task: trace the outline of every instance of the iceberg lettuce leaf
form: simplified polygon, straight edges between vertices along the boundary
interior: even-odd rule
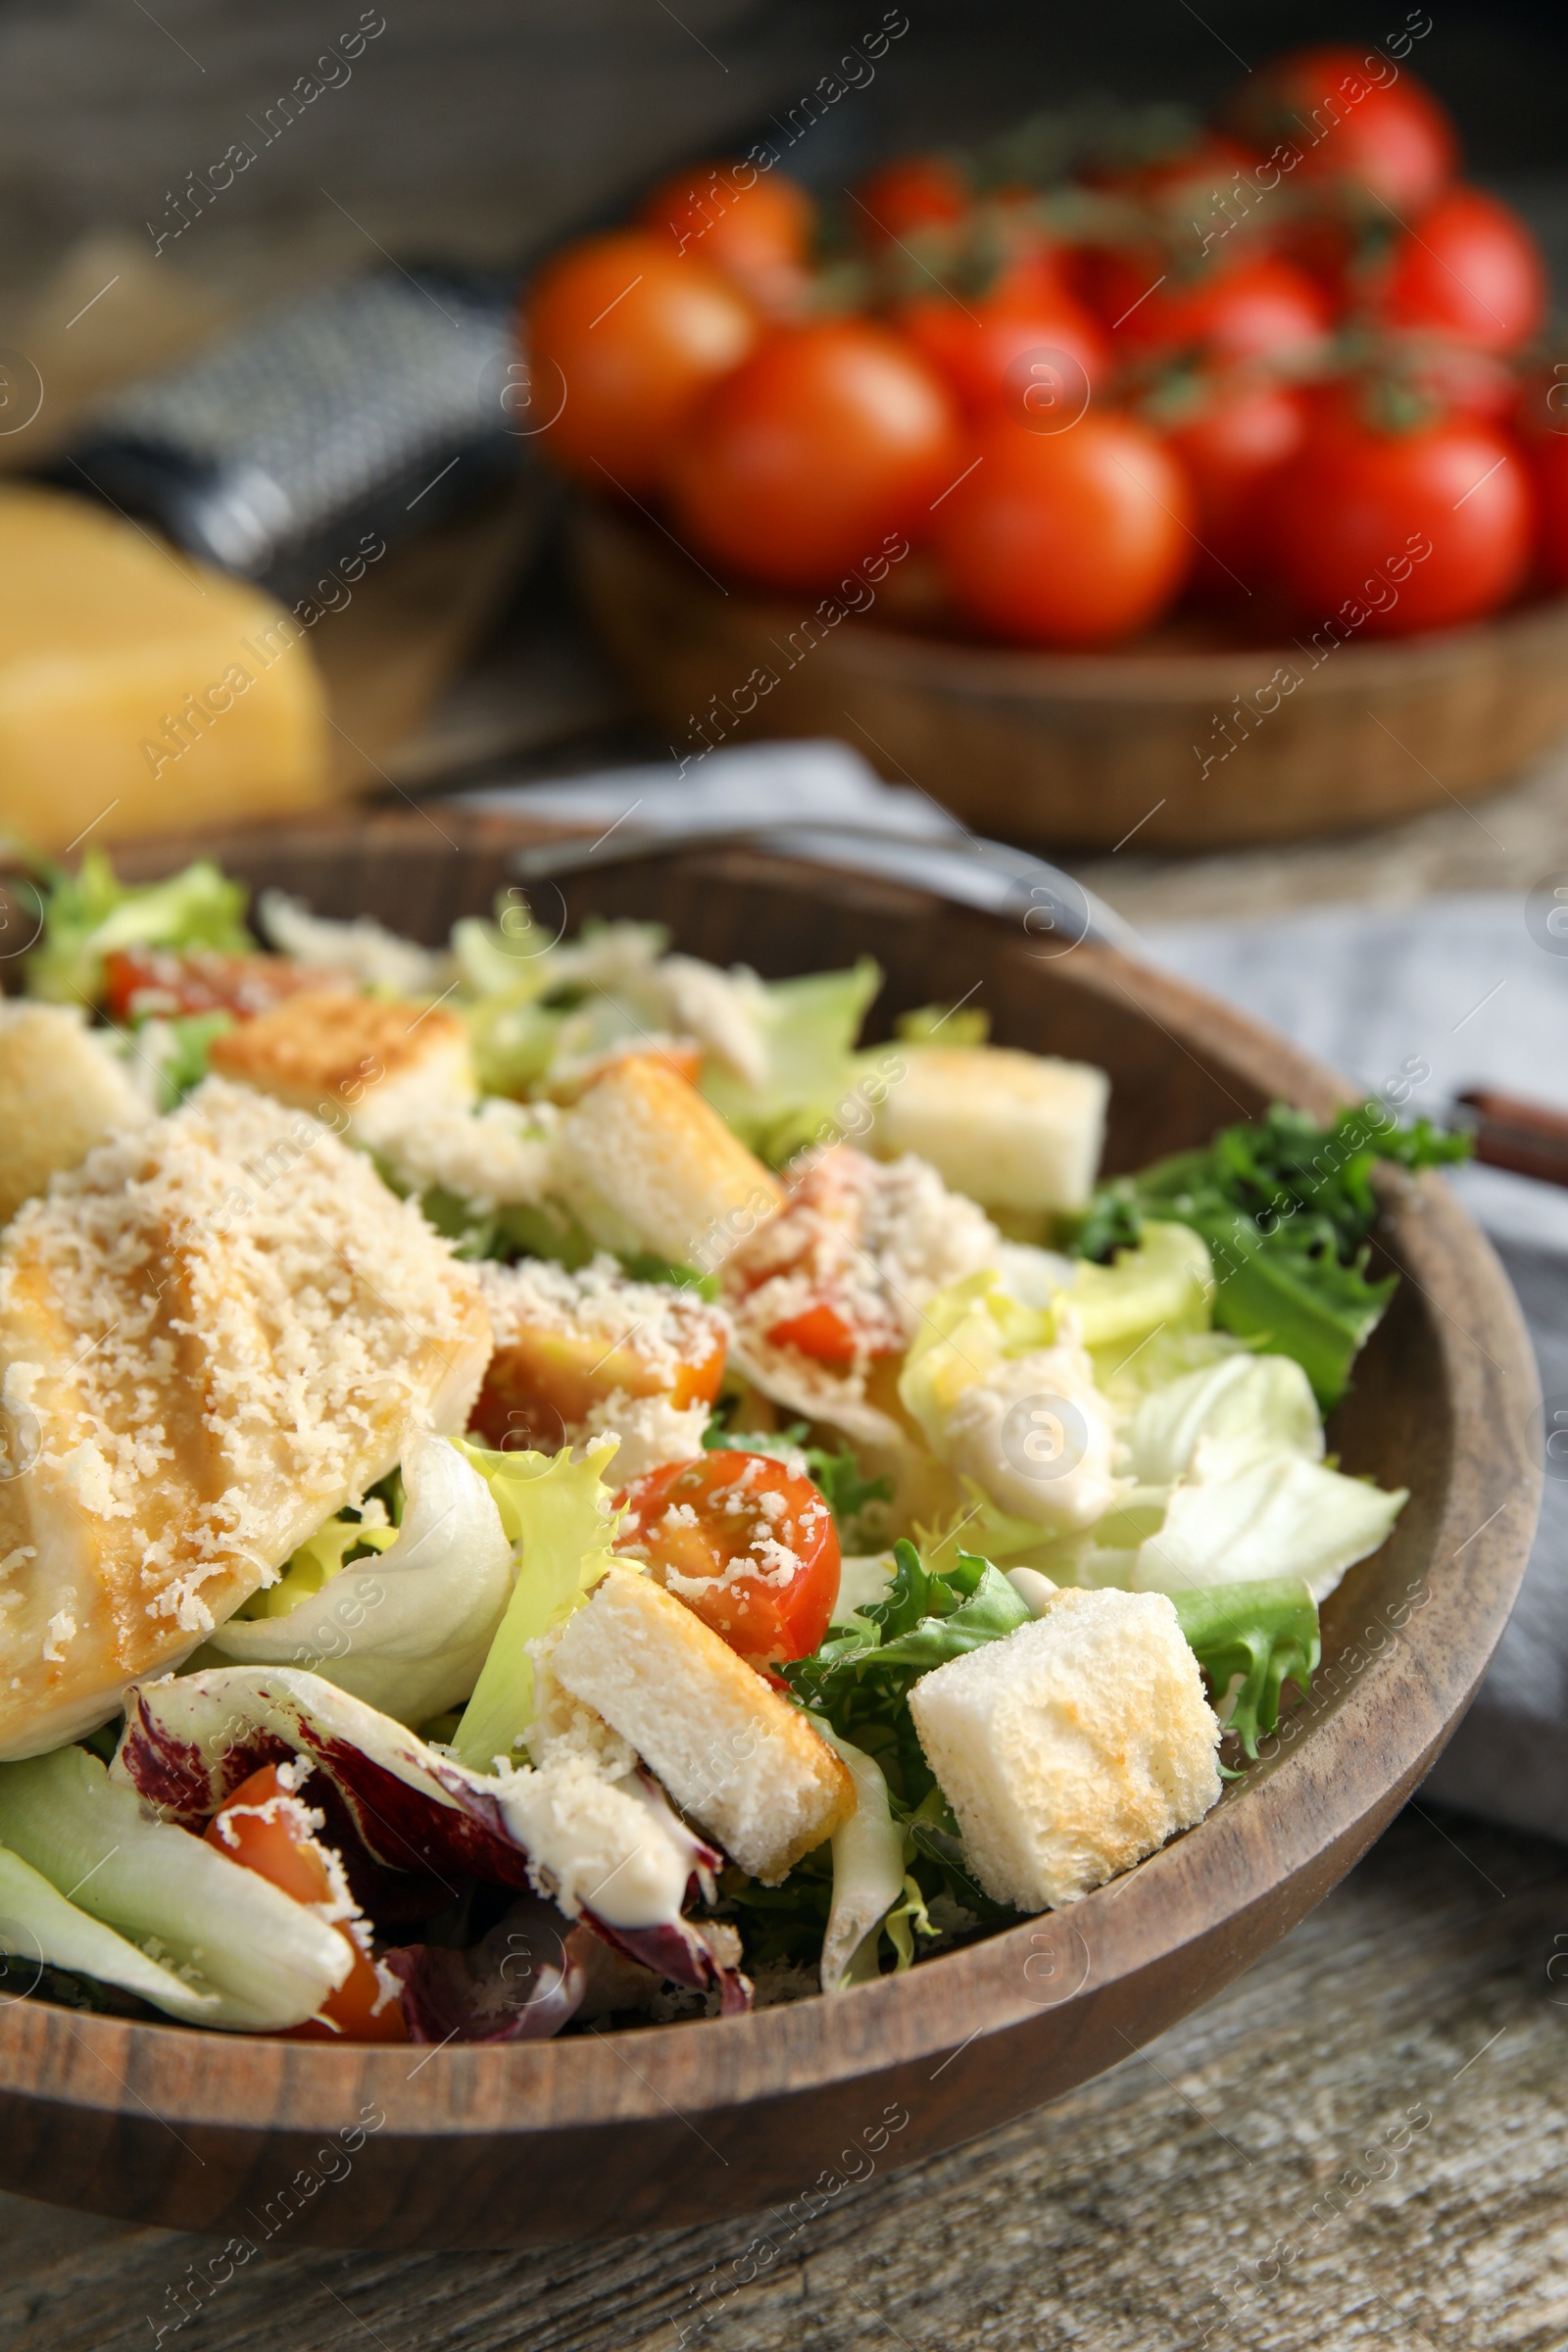
[[[1298,1454],[1280,1452],[1183,1482],[1172,1492],[1160,1530],[1141,1543],[1131,1578],[1132,1590],[1177,1592],[1210,1586],[1285,1578],[1301,1579],[1319,1603],[1334,1590],[1348,1567],[1381,1547],[1408,1496],[1407,1489],[1386,1493],[1361,1480],[1344,1476]]]
[[[199,1838],[161,1821],[92,1754],[73,1745],[24,1762],[0,1765],[0,1841],[45,1878],[69,1901],[176,1973],[203,2001],[202,2021],[237,2030],[273,2031],[304,2023],[344,1980],[351,1966],[352,1947],[319,1910],[291,1898],[253,1871],[240,1868]]]
[[[32,1966],[40,1978],[45,1969],[61,1969],[132,1993],[184,2023],[217,2024],[220,1998],[215,1990],[194,1984],[70,1900],[39,1871],[6,1846],[0,1846],[0,1952]],[[26,1966],[16,1974],[26,1988]]]
[[[207,1648],[239,1664],[301,1664],[402,1723],[416,1725],[469,1697],[500,1626],[512,1592],[514,1555],[487,1481],[451,1440],[416,1431],[405,1446],[402,1464],[407,1502],[397,1531],[370,1529],[339,1517],[297,1552],[281,1582],[259,1598],[271,1606],[253,1619],[231,1618],[210,1636]],[[381,1556],[344,1567],[342,1555],[360,1542],[370,1544]]]

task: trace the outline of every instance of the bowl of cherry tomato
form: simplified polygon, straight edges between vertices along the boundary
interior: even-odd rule
[[[538,448],[573,487],[572,559],[588,610],[682,765],[744,736],[839,734],[994,832],[1083,847],[1111,845],[1136,824],[1146,849],[1288,837],[1387,820],[1505,780],[1568,724],[1568,373],[1546,333],[1546,273],[1529,227],[1501,199],[1461,179],[1458,138],[1441,103],[1389,49],[1314,48],[1262,68],[1211,124],[1159,108],[1036,119],[981,151],[897,158],[827,209],[787,176],[770,147],[679,172],[649,193],[634,222],[564,248],[535,275],[518,314],[523,385]]]

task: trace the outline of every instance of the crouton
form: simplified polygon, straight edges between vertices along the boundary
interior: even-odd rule
[[[856,1808],[855,1788],[846,1767],[802,1715],[675,1596],[631,1569],[612,1568],[567,1624],[550,1659],[555,1678],[635,1747],[674,1799],[744,1870],[767,1884],[778,1884],[802,1856],[821,1844]]]
[[[1088,1202],[1102,1147],[1109,1079],[1091,1065],[1005,1049],[921,1047],[906,1051],[906,1074],[891,1086],[877,1112],[873,1147],[882,1158],[912,1152],[930,1162],[951,1187],[991,1208],[1027,1212],[1080,1208]]]
[[[443,1009],[380,998],[316,990],[297,994],[253,1020],[239,1023],[213,1041],[208,1060],[213,1071],[296,1106],[328,1116],[334,1107],[348,1107],[367,1141],[414,1120],[434,1100],[472,1102],[476,1092],[463,1021]]]
[[[1215,1757],[1221,1730],[1204,1694],[1201,1673],[1166,1596],[1068,1588],[1042,1597],[1042,1614],[1004,1639],[953,1658],[913,1684],[908,1702],[922,1748],[957,1819],[969,1864],[986,1894],[1029,1913],[1071,1904],[1202,1818],[1222,1792]]]
[[[712,1271],[778,1207],[784,1195],[775,1177],[736,1139],[709,1103],[660,1057],[646,1054],[623,1057],[612,1065],[563,1119],[556,1147],[554,1183],[595,1242],[614,1251],[654,1251],[672,1263]]]
[[[111,1132],[143,1124],[153,1112],[114,1054],[74,1008],[38,1004],[22,1004],[0,1010],[0,1224],[8,1223],[23,1201],[44,1191],[52,1174],[77,1166],[94,1145]]]

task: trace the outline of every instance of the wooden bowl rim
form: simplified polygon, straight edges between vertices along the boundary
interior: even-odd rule
[[[1025,2023],[1043,2009],[1106,1994],[1230,1921],[1258,1912],[1291,1877],[1339,1843],[1354,1853],[1356,1825],[1392,1793],[1413,1788],[1480,1679],[1524,1571],[1542,1478],[1524,1432],[1537,1388],[1534,1356],[1516,1302],[1491,1247],[1439,1178],[1390,1178],[1386,1237],[1391,1255],[1435,1304],[1434,1343],[1456,1436],[1469,1427],[1500,1505],[1480,1528],[1466,1526],[1453,1492],[1459,1447],[1452,1448],[1427,1567],[1466,1557],[1466,1578],[1436,1585],[1427,1603],[1447,1672],[1396,1640],[1316,1721],[1313,1701],[1300,1711],[1305,1736],[1233,1785],[1203,1823],[1071,1910],[1044,1915],[868,1985],[745,2015],[505,2046],[433,2047],[411,2061],[412,2047],[299,2043],[106,2017],[15,1997],[0,2015],[0,2086],[41,2104],[119,2112],[129,2097],[168,2128],[262,2126],[307,2134],[340,2128],[348,2092],[373,2097],[395,2135],[541,2137],[567,2127],[668,2123],[940,2058],[932,2082],[965,2041]],[[1111,950],[1085,946],[1071,956],[1078,984],[1122,997],[1174,1037],[1200,1015],[1207,1047],[1239,1079],[1290,1097],[1321,1115],[1352,1091],[1286,1041],[1182,981]],[[1463,1324],[1484,1303],[1500,1357],[1480,1351],[1523,1407],[1505,1431],[1488,1427],[1483,1410],[1492,1382]],[[803,871],[789,861],[752,851],[703,855],[716,868]],[[1261,1829],[1269,1860],[1260,1870],[1251,1851]],[[694,2050],[704,2061],[701,2091],[692,2091]],[[811,867],[812,887],[832,889],[834,877]],[[493,841],[507,830],[490,821],[474,832]],[[912,908],[931,902],[898,886]]]

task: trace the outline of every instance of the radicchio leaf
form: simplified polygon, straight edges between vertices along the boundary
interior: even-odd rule
[[[184,1827],[199,1830],[248,1774],[266,1763],[304,1753],[337,1791],[368,1855],[391,1871],[431,1875],[453,1894],[462,1876],[548,1895],[613,1945],[694,1990],[718,1985],[725,2013],[750,2005],[747,1981],[718,1960],[682,1912],[694,1885],[709,1891],[721,1857],[679,1820],[657,1786],[638,1773],[613,1781],[584,1758],[493,1776],[476,1774],[356,1697],[301,1669],[229,1667],[135,1686],[126,1694],[126,1726],[112,1770]]]

